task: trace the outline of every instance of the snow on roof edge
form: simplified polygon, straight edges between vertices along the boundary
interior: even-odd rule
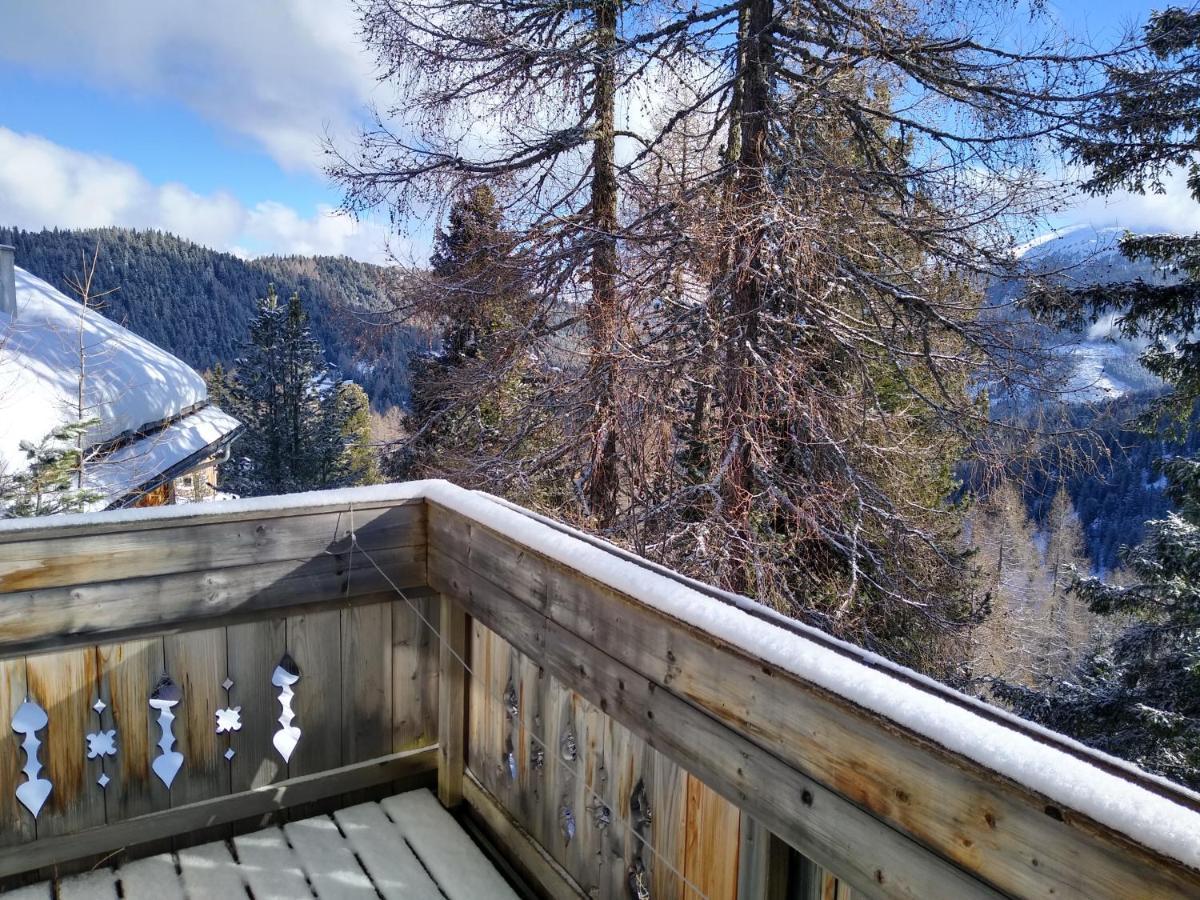
[[[445,481],[431,480],[171,507],[123,510],[0,522],[0,537],[6,532],[164,520],[196,519],[242,512],[268,512],[316,506],[424,499],[437,502],[680,621],[687,623],[944,747],[1129,837],[1132,841],[1200,870],[1200,813],[1066,752],[919,688],[805,637],[701,593],[677,581],[630,562],[485,497]]]

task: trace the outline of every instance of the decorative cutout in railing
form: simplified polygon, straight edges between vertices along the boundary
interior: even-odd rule
[[[27,780],[16,787],[15,794],[22,805],[36,818],[51,793],[53,783],[40,777],[43,767],[38,755],[44,743],[36,735],[49,724],[49,715],[34,699],[26,699],[17,710],[10,725],[22,737],[21,749],[27,755],[23,771]],[[184,765],[184,754],[175,749],[176,737],[173,730],[176,716],[174,709],[183,701],[183,691],[169,675],[163,674],[149,696],[148,703],[160,732],[159,753],[151,762],[151,771],[169,789]],[[289,760],[301,737],[301,730],[292,724],[295,714],[291,706],[294,695],[292,687],[300,678],[299,667],[286,651],[271,676],[271,683],[279,689],[278,700],[283,712],[278,720],[282,727],[273,734],[273,745],[285,762]],[[105,713],[110,707],[99,697],[91,706],[97,717],[97,728],[85,734],[87,760],[100,759],[100,773],[95,781],[103,790],[112,782],[105,765],[105,757],[115,757],[117,753],[117,728],[105,728]],[[231,735],[242,730],[242,706],[232,705],[230,695],[234,682],[228,676],[220,686],[226,691],[226,705],[215,710],[215,735]],[[224,752],[225,759],[231,761],[236,754],[229,744]]]
[[[300,671],[290,655],[285,652],[272,675],[272,684],[281,689],[278,698],[282,711],[278,721],[282,727],[273,736],[273,744],[285,763],[289,760],[297,745],[301,736],[301,730],[291,724],[295,716],[291,704],[294,693],[291,686],[300,680]]]
[[[42,768],[38,755],[42,742],[36,737],[36,732],[46,727],[49,720],[46,711],[34,701],[26,699],[18,709],[12,721],[12,727],[14,731],[24,736],[21,746],[26,755],[26,762],[22,772],[27,776],[27,781],[18,786],[15,793],[18,799],[32,814],[36,818],[52,789],[52,782],[38,777]]]
[[[171,728],[175,718],[172,708],[182,700],[182,691],[165,673],[149,698],[149,705],[158,711],[157,723],[161,730],[161,738],[158,745],[163,752],[152,761],[152,770],[169,789],[184,761],[183,754],[172,749],[176,741]]]
[[[98,725],[97,731],[86,735],[88,759],[100,759],[101,772],[97,779],[97,783],[101,789],[106,789],[111,780],[105,769],[104,758],[108,756],[115,756],[117,751],[116,742],[116,728],[104,730],[104,712],[107,708],[107,704],[99,697],[91,707],[97,713]]]
[[[241,713],[241,706],[233,706],[231,700],[231,691],[235,683],[231,678],[226,677],[221,685],[226,693],[226,707],[215,710],[216,728],[216,734],[229,734],[229,743],[223,755],[227,761],[232,761],[236,753],[232,745],[232,734],[242,729]]]

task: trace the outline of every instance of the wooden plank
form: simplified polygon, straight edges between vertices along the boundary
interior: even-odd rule
[[[327,610],[312,614],[291,616],[287,619],[286,632],[289,649],[301,673],[301,679],[294,687],[293,709],[295,713],[295,724],[303,734],[288,764],[288,776],[306,775],[342,766],[342,748],[341,613],[337,610]],[[273,699],[271,722],[278,718],[280,710],[279,704]]]
[[[738,881],[737,900],[788,900],[788,873],[790,848],[749,815],[742,815],[740,823],[740,832],[738,856]]]
[[[257,498],[254,508],[230,510],[227,506],[217,506],[189,504],[185,507],[161,507],[143,511],[136,519],[118,517],[115,521],[97,521],[97,515],[64,523],[46,518],[5,520],[0,529],[0,544],[67,537],[121,534],[145,531],[161,531],[204,524],[283,519],[324,514],[349,514],[352,507],[356,520],[373,510],[406,506],[425,507],[423,498],[403,497],[392,499],[375,498],[351,504],[344,499],[344,491],[311,492],[313,502],[293,506],[294,496],[280,495],[282,501],[276,509],[262,504],[270,498]],[[336,499],[322,501],[322,495]]]
[[[449,900],[475,900],[479,898],[493,898],[497,900],[517,900],[516,894],[435,796],[428,790],[415,790],[384,798],[379,805],[394,825],[395,831],[412,849]]]
[[[566,870],[547,853],[544,848],[480,783],[473,773],[467,772],[464,781],[464,800],[486,832],[504,852],[509,861],[514,864],[521,876],[541,890],[544,896],[558,898],[574,897],[583,898],[587,896]]]
[[[341,598],[372,595],[391,589],[388,580],[373,567],[365,568],[362,560],[352,568],[344,557],[320,555],[304,561],[287,561],[158,576],[16,592],[0,596],[0,653],[9,655],[32,648],[70,646],[150,631],[157,633],[218,618],[252,614]],[[398,586],[423,585],[425,576],[425,550],[408,547],[381,551],[373,556]]]
[[[660,747],[650,751],[653,755],[653,764],[644,766],[643,777],[647,779],[647,790],[653,815],[649,830],[650,846],[643,845],[641,857],[649,870],[653,896],[681,897],[686,887],[680,875],[685,867],[686,844],[686,790],[688,773]]]
[[[235,751],[229,765],[231,790],[236,793],[287,779],[287,768],[273,746],[272,737],[278,726],[278,689],[271,684],[271,676],[286,650],[286,620],[279,618],[227,626],[227,677],[234,683],[222,705],[241,706],[241,727],[239,731],[219,738],[218,748],[223,753],[226,745]]]
[[[43,530],[41,538],[25,540],[0,540],[0,593],[93,583],[99,570],[110,581],[291,560],[305,561],[326,553],[345,553],[349,548],[349,515],[343,511],[281,517],[260,515],[250,520],[203,522],[150,529],[78,534],[60,537],[55,529]],[[369,553],[397,547],[424,547],[426,540],[423,507],[417,503],[355,512],[355,532],[358,544]]]
[[[103,868],[63,879],[58,885],[57,895],[60,900],[116,900],[117,896],[116,879],[115,873],[110,869]]]
[[[683,874],[688,883],[685,896],[697,900],[736,900],[737,884],[740,814],[736,807],[692,775],[688,777],[686,828],[686,854]]]
[[[224,706],[226,697],[221,684],[227,673],[225,628],[207,630],[167,636],[164,641],[166,671],[183,691],[182,701],[174,708],[175,717],[174,731],[177,741],[174,749],[183,754],[184,763],[170,786],[171,806],[184,805],[225,795],[231,793],[229,766],[224,757],[225,741],[215,734],[215,710]]]
[[[110,823],[169,808],[169,796],[151,770],[152,760],[158,751],[159,732],[147,700],[165,669],[162,637],[100,645],[98,649],[102,697],[108,705],[109,727],[116,728],[118,753],[115,758],[108,761],[106,772],[112,780],[105,792],[107,818]]]
[[[341,654],[342,714],[340,731],[342,742],[341,757],[344,765],[392,752],[392,602],[350,608],[341,612]]]
[[[385,900],[444,900],[444,895],[426,870],[423,860],[418,859],[393,822],[386,816],[378,803],[365,803],[334,812],[334,819],[376,889]]]
[[[96,729],[96,717],[92,705],[99,694],[99,677],[97,656],[94,647],[56,653],[30,656],[27,661],[28,694],[45,709],[49,718],[48,726],[39,736],[43,743],[39,755],[45,767],[42,776],[52,781],[53,789],[37,820],[38,839],[101,825],[105,822],[105,793],[90,776],[86,756],[86,734]]]
[[[525,622],[509,636],[517,649],[529,653],[541,645],[543,663],[556,678],[561,678],[673,760],[757,818],[791,844],[873,895],[914,899],[949,894],[959,897],[996,897],[996,893],[923,847],[728,728],[724,723],[555,624],[462,565],[447,573],[438,569],[431,554],[430,578],[435,588],[458,598],[471,615],[489,626],[490,610],[506,604],[505,622],[524,617]],[[651,833],[655,847],[663,844],[670,833],[657,821]],[[654,879],[673,880],[659,866]],[[486,603],[476,604],[474,599],[484,593],[491,595]],[[683,825],[682,815],[674,820],[677,827]],[[541,642],[530,638],[541,630]],[[881,884],[875,873],[885,873]]]
[[[235,897],[245,893],[245,885],[238,865],[224,842],[215,842],[180,850],[177,855],[181,879],[188,897]]]
[[[40,839],[24,846],[0,849],[0,878],[156,841],[163,837],[256,818],[373,786],[399,782],[409,787],[428,786],[434,782],[437,760],[436,748],[424,748],[297,778],[233,795],[181,806],[77,833]]]
[[[11,723],[14,715],[27,697],[26,662],[24,657],[0,661],[0,731],[3,749],[0,753],[0,785],[10,786],[0,790],[0,846],[25,843],[35,837],[35,820],[19,802],[14,793],[16,786],[26,780],[22,772],[25,762],[24,754],[20,749],[21,737],[12,732]]]
[[[439,655],[439,769],[438,798],[447,808],[457,806],[462,800],[462,783],[465,758],[466,724],[466,686],[467,674],[463,664],[468,657],[467,639],[468,627],[467,617],[463,610],[448,597],[442,597],[439,606],[439,631],[441,636]]]
[[[242,876],[254,900],[299,900],[313,896],[306,881],[301,864],[295,852],[287,843],[281,828],[272,827],[250,834],[233,837],[233,843]]]
[[[121,866],[118,872],[122,897],[126,900],[185,900],[182,882],[178,878],[176,858],[173,853],[163,853],[158,855],[142,858]]]
[[[724,721],[730,734],[751,735],[755,745],[800,772],[810,773],[822,786],[915,838],[913,853],[944,857],[1011,893],[1021,895],[1080,892],[1094,896],[1175,896],[1200,890],[1200,873],[1168,860],[1076,812],[1061,809],[1035,793],[783,671],[547,559],[434,503],[430,507],[430,580],[436,588],[464,567],[513,573],[503,584],[525,603],[649,680]],[[877,872],[888,885],[891,863],[881,861],[856,888],[869,890]],[[835,845],[823,850],[813,845],[810,837],[804,851],[815,858],[829,851],[845,856]],[[446,554],[453,566],[435,576],[434,570]],[[879,851],[859,834],[852,843]],[[734,764],[725,783],[739,777]]]
[[[321,900],[376,900],[379,896],[369,876],[361,867],[351,847],[341,834],[336,824],[328,817],[316,817],[290,823],[283,827],[288,841],[296,851],[310,883]]]
[[[392,752],[430,745],[437,742],[439,643],[431,625],[436,627],[438,616],[438,602],[433,596],[395,600],[392,605],[392,688],[393,710]]]

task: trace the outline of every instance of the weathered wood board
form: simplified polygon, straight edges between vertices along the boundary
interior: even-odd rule
[[[1200,892],[1200,872],[1179,865],[1076,811],[1063,809],[1032,791],[758,659],[550,559],[433,501],[429,510],[429,578],[433,589],[454,595],[538,660],[562,673],[576,690],[625,706],[620,717],[665,746],[726,797],[743,806],[864,894],[921,897],[948,891],[956,896],[1177,897]],[[670,714],[672,725],[643,718]],[[703,755],[696,750],[697,741],[707,741]],[[787,781],[795,790],[771,789]]]
[[[631,895],[631,880],[639,880],[654,898],[733,900],[737,895],[739,810],[644,742],[615,719],[568,688],[481,623],[473,619],[467,759],[469,772],[519,826],[527,832],[589,897],[625,900]]]
[[[393,754],[398,719],[403,721],[404,751],[435,744],[437,642],[419,638],[416,612],[393,595],[375,603],[232,624],[0,659],[0,819],[0,847],[90,833],[97,828],[261,788],[291,777],[310,776]],[[46,708],[50,724],[38,735],[42,743],[39,756],[54,787],[37,820],[15,801],[13,788],[24,780],[21,738],[7,726],[26,694]],[[148,697],[164,673],[181,687],[183,698],[173,711],[174,750],[183,754],[184,763],[168,789],[152,771],[162,735]],[[289,766],[272,743],[281,709],[271,675],[286,650],[292,654],[301,670],[293,706],[302,736]],[[86,735],[115,728],[117,755],[88,759]],[[216,709],[240,706],[240,729],[224,735],[216,732]],[[402,691],[392,688],[396,658],[404,661]],[[416,682],[433,671],[434,687]],[[93,706],[98,699],[105,705],[99,714]],[[104,788],[96,780],[103,774],[108,780]],[[399,650],[394,634],[405,637]]]

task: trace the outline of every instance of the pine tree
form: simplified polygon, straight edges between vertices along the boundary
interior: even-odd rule
[[[29,464],[27,469],[8,478],[7,489],[0,498],[0,514],[15,517],[30,517],[83,511],[102,498],[101,493],[78,486],[81,453],[79,446],[84,434],[98,424],[98,419],[92,418],[59,426],[38,442],[22,441],[19,446]]]
[[[297,292],[282,307],[272,285],[261,305],[228,390],[228,399],[233,412],[247,427],[240,443],[240,459],[226,475],[231,488],[246,495],[274,494],[341,486],[372,476],[372,467],[365,462],[370,450],[360,422],[365,412],[365,399],[360,391],[343,390],[335,371],[325,360],[319,343],[311,336],[306,315]]]

